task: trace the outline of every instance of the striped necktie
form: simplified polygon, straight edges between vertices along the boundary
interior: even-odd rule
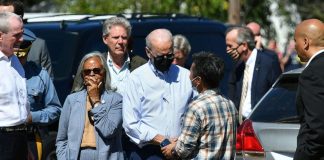
[[[239,121],[241,125],[243,119],[241,118],[243,117],[242,114],[244,104],[247,94],[248,89],[249,73],[249,66],[247,65],[245,65],[244,74],[242,86],[241,99],[240,98],[239,114]]]

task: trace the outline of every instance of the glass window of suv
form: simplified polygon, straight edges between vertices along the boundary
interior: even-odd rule
[[[269,91],[259,103],[251,114],[250,119],[255,122],[269,122],[274,123],[272,122],[281,123],[298,123],[299,121],[297,116],[295,100],[296,100],[296,92],[298,84],[298,75],[295,74],[291,75],[286,75],[282,76],[276,85],[271,89]]]

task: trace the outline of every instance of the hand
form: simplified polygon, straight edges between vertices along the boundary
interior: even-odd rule
[[[227,53],[231,56],[232,59],[237,60],[240,56],[240,55],[236,49],[235,50],[231,50],[230,52]]]
[[[172,142],[177,142],[177,138],[170,138],[169,140]]]
[[[33,115],[29,114],[26,121],[27,124],[31,124],[32,122],[32,116]]]
[[[262,38],[260,34],[259,36],[255,36],[255,40],[256,44],[255,48],[258,49],[262,49]]]
[[[174,156],[172,153],[172,149],[175,147],[176,143],[175,141],[171,141],[171,144],[168,145],[162,148],[161,149],[162,152],[164,156],[168,159],[173,159],[173,155]]]
[[[165,138],[165,137],[159,134],[157,134],[151,141],[152,144],[156,145],[160,145],[160,144]]]
[[[91,76],[86,76],[84,79],[84,83],[87,89],[88,95],[90,99],[91,103],[92,104],[98,101],[100,101],[100,88],[102,84],[103,83],[96,78],[97,77]]]

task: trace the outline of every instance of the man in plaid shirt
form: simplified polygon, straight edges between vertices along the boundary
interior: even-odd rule
[[[219,84],[224,74],[224,64],[223,60],[215,56],[215,54],[205,52],[201,52],[193,55],[193,63],[190,69],[190,78],[194,88],[196,88],[199,93],[195,100],[192,101],[185,115],[182,126],[182,131],[180,137],[161,149],[165,156],[171,159],[179,158],[184,159],[235,159],[236,128],[237,112],[233,102],[221,95],[218,89]]]

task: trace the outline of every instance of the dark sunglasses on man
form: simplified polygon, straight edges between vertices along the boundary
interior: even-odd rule
[[[173,60],[174,58],[174,53],[172,51],[166,55],[159,54],[161,55],[159,56],[154,57],[152,54],[152,50],[151,49],[147,47],[147,48],[150,53],[154,58],[155,60],[159,61],[165,59]],[[157,55],[159,55],[158,52]]]
[[[165,59],[173,60],[174,59],[174,55],[172,52],[166,55],[162,55],[154,57],[156,60],[160,60]]]

